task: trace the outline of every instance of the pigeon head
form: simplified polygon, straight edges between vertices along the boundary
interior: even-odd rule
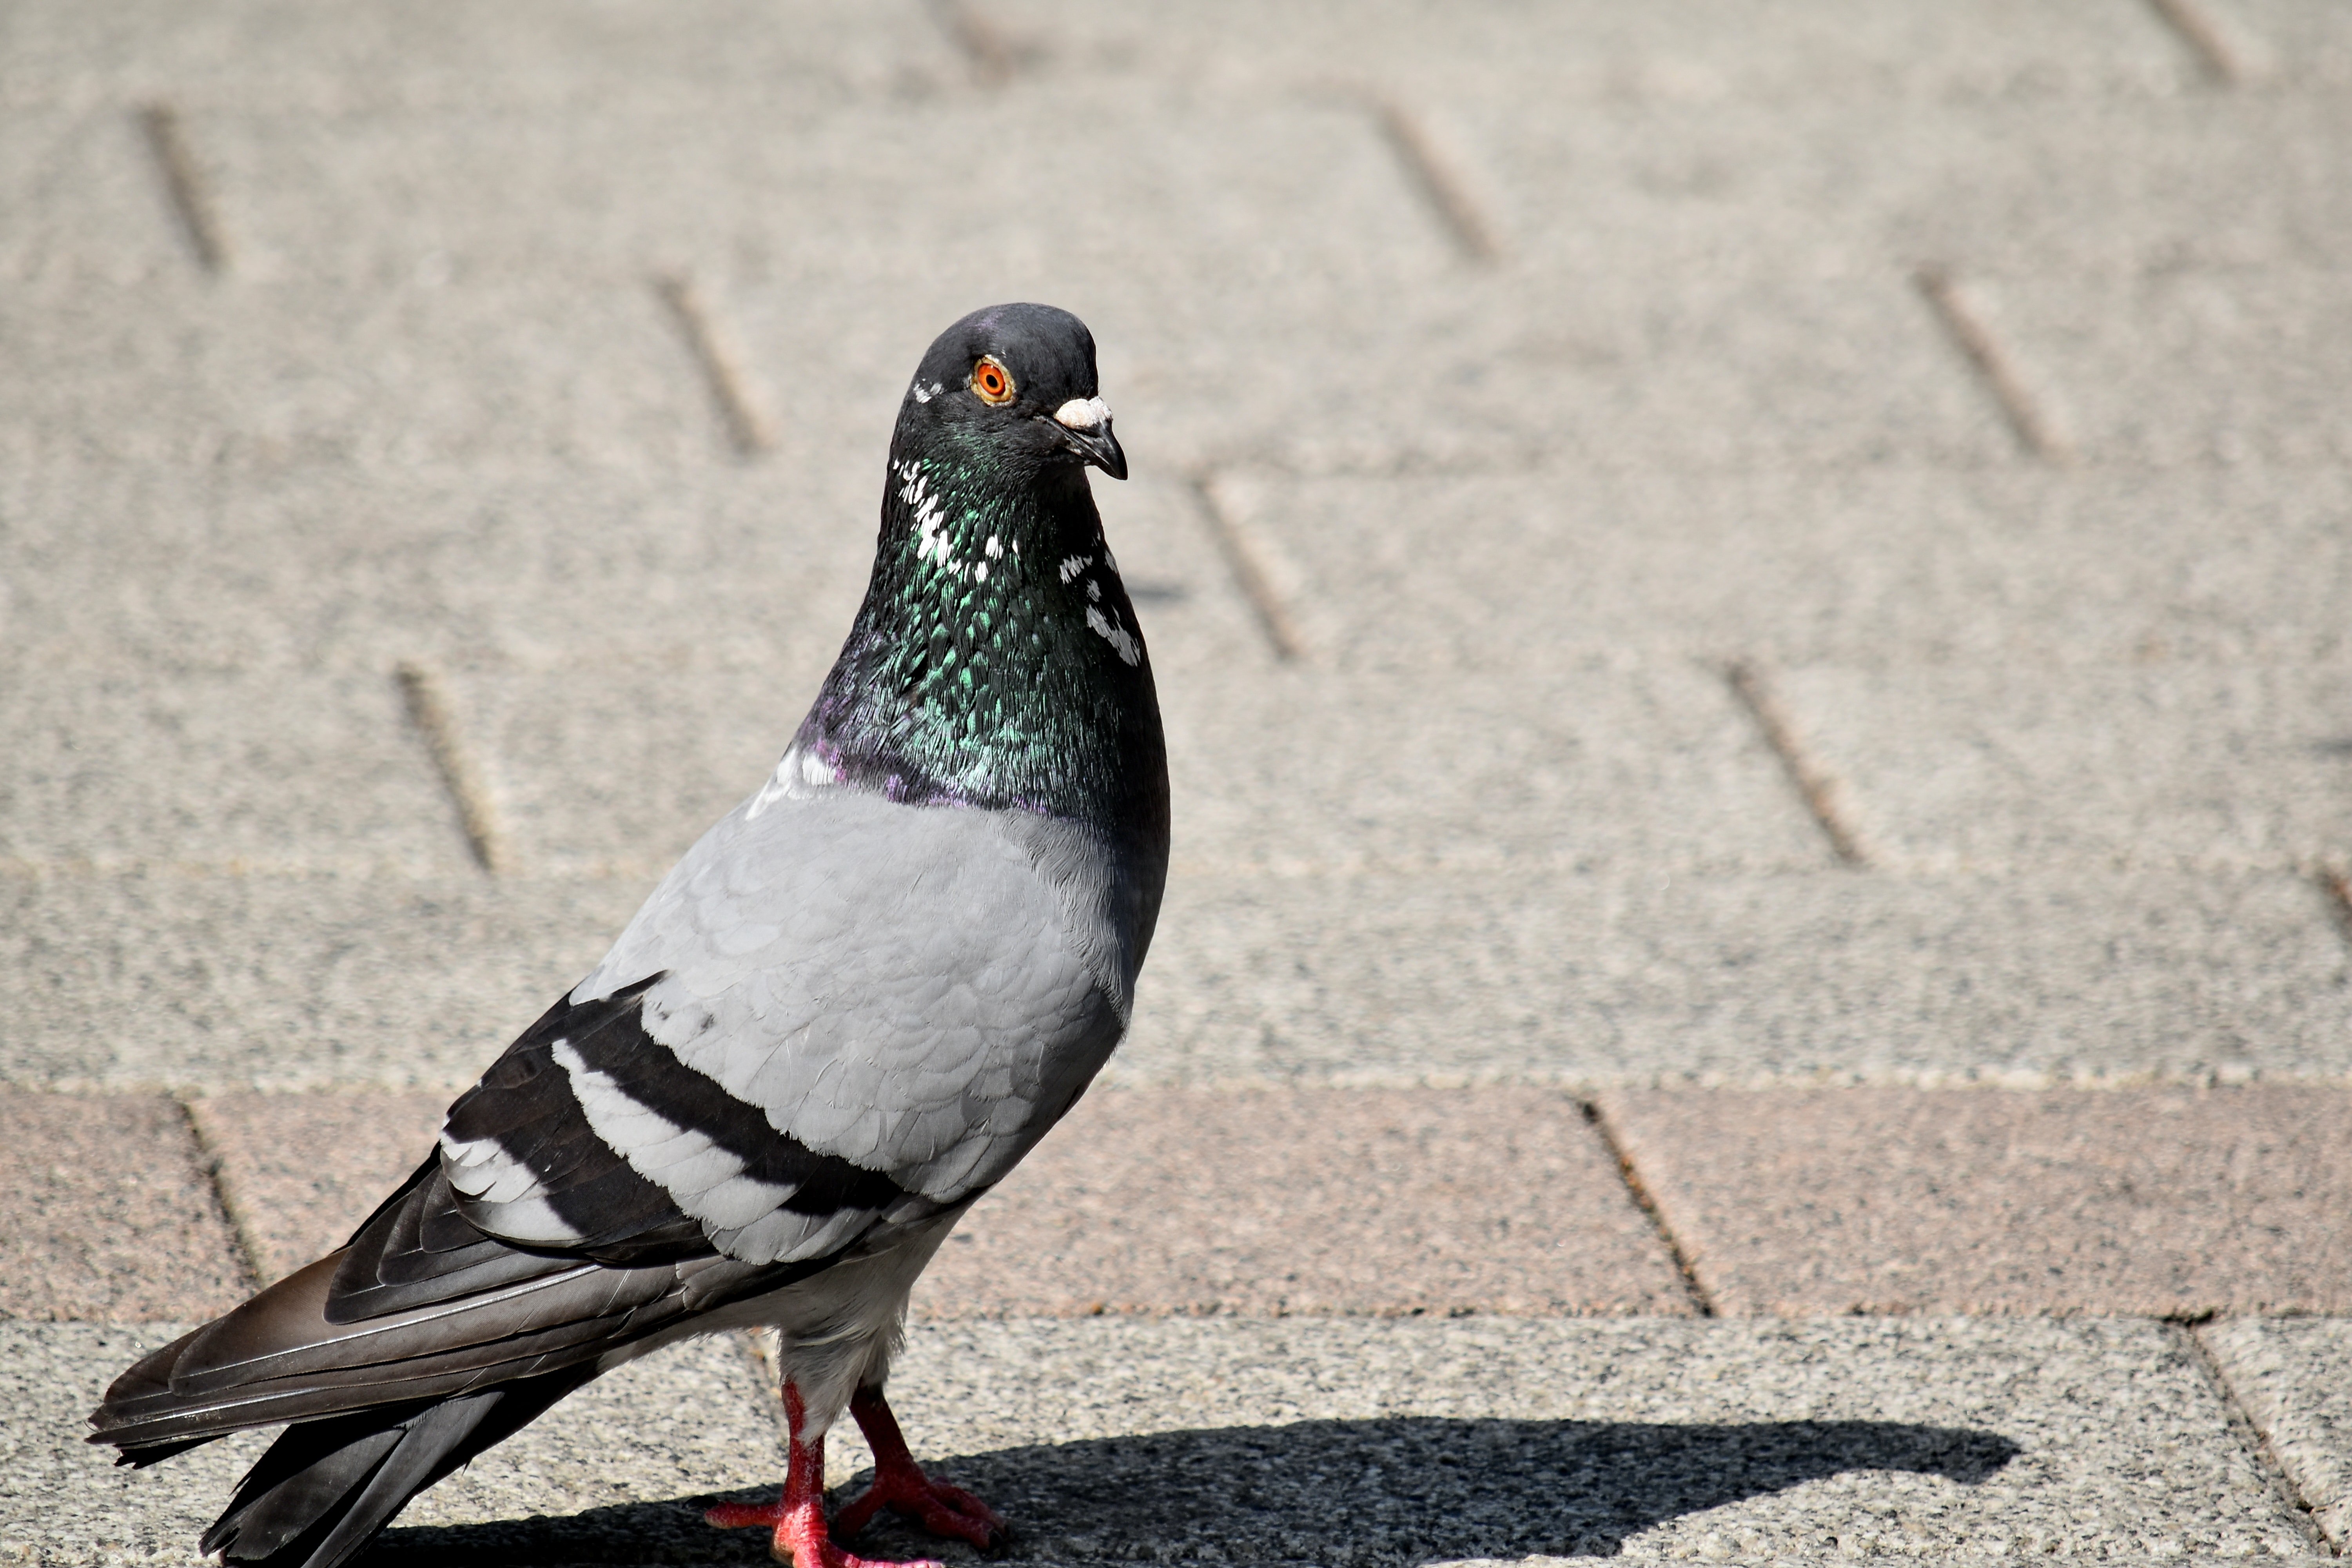
[[[1127,460],[1112,431],[1111,413],[1099,395],[1094,341],[1085,323],[1067,312],[1047,305],[1014,303],[978,310],[955,322],[931,344],[908,389],[896,446],[956,447],[1000,465],[1003,479],[1014,481],[1075,464],[1097,466],[1117,480],[1127,478]]]
[[[1045,305],[1010,304],[973,312],[935,340],[908,390],[894,434],[873,572],[852,633],[779,772],[780,787],[864,787],[911,804],[1026,809],[1166,837],[1165,756],[1152,679],[1139,626],[1107,543],[1086,474],[1089,466],[1123,479],[1127,468],[1099,392],[1092,335],[1074,315]]]

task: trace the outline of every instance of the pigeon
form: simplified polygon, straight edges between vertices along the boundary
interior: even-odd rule
[[[1127,477],[1086,325],[1054,307],[1010,303],[966,315],[932,342],[899,406],[870,584],[839,656],[770,777],[686,852],[591,973],[524,1032],[449,1109],[437,1145],[341,1247],[131,1366],[109,1388],[90,1436],[141,1467],[240,1429],[287,1423],[200,1542],[228,1563],[326,1568],[348,1563],[415,1496],[604,1372],[685,1337],[758,1326],[774,1330],[790,1440],[781,1500],[711,1510],[713,1525],[771,1529],[773,1554],[804,1568],[863,1568],[842,1546],[886,1507],[982,1549],[1005,1539],[1007,1523],[981,1500],[923,1474],[884,1394],[912,1285],[956,1222],[1071,1109],[1124,1035],[1164,889],[1170,826],[1165,747],[1143,636],[1103,532],[1086,468]],[[874,1483],[826,1520],[824,1437],[845,1409],[871,1443]]]

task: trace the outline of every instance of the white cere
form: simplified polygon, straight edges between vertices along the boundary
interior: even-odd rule
[[[1069,399],[1057,408],[1054,416],[1056,422],[1068,428],[1091,431],[1106,426],[1112,418],[1111,411],[1102,398]]]
[[[1099,606],[1090,604],[1087,610],[1087,622],[1089,627],[1110,643],[1124,663],[1133,667],[1140,662],[1140,649],[1134,637],[1112,618],[1108,617]]]

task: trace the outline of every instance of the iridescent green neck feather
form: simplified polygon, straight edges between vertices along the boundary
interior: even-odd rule
[[[902,427],[893,448],[875,570],[854,628],[794,743],[832,767],[838,781],[915,803],[1026,809],[1120,829],[1166,832],[1165,754],[1150,668],[1137,620],[1107,545],[1083,469],[1072,464],[1034,468],[956,431]]]

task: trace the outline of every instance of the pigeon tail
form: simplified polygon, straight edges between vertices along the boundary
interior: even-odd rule
[[[200,1540],[201,1551],[221,1552],[224,1563],[275,1568],[336,1568],[360,1552],[413,1497],[535,1418],[595,1373],[584,1366],[516,1381],[424,1406],[381,1407],[293,1425],[281,1434],[241,1481],[228,1506]]]

